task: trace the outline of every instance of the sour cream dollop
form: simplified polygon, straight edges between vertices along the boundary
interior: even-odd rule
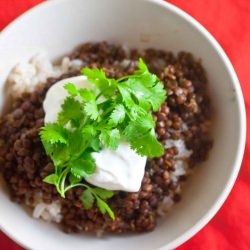
[[[136,192],[140,189],[143,176],[144,176],[146,162],[147,158],[139,156],[137,153],[130,148],[129,144],[124,142],[120,144],[116,151],[112,151],[106,148],[97,153],[92,153],[92,157],[94,158],[96,165],[96,169],[93,175],[87,178],[85,180],[96,186],[111,190],[118,190],[130,192]],[[78,88],[84,88],[91,89],[91,85],[85,76],[76,76],[59,81],[52,86],[47,93],[43,105],[45,113],[45,123],[52,123],[57,121],[58,114],[61,110],[61,106],[68,95],[68,93],[63,87],[69,82],[73,83]]]

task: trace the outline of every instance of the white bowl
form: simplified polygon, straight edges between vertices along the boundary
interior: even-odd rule
[[[17,242],[27,248],[38,250],[70,250],[89,249],[93,250],[120,249],[142,249],[146,250],[159,249],[173,249],[184,242],[196,233],[213,217],[227,197],[238,174],[244,150],[246,130],[245,111],[241,89],[235,73],[228,59],[222,49],[210,34],[192,18],[177,8],[163,1],[149,0],[57,0],[44,3],[21,16],[4,30],[0,36],[0,109],[3,104],[3,89],[6,78],[11,68],[21,60],[29,58],[41,49],[48,51],[52,60],[70,52],[78,45],[87,41],[107,41],[140,48],[149,47],[159,48],[176,52],[181,50],[189,51],[202,60],[209,79],[209,87],[215,109],[214,128],[214,145],[209,158],[201,167],[197,168],[194,175],[189,179],[182,200],[156,228],[152,233],[132,235],[111,236],[99,239],[84,235],[67,235],[60,231],[56,226],[32,219],[21,207],[10,201],[8,196],[4,191],[0,192],[0,223],[1,229]]]

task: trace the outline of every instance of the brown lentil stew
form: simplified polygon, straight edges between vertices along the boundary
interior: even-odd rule
[[[59,79],[47,79],[47,83],[38,85],[33,93],[24,93],[14,100],[9,113],[0,118],[0,170],[7,184],[11,199],[17,203],[32,204],[35,193],[41,193],[43,202],[49,204],[56,199],[62,203],[62,216],[61,227],[68,233],[81,231],[96,232],[100,230],[107,232],[118,233],[131,231],[142,232],[153,230],[156,224],[157,210],[165,197],[171,194],[175,202],[180,201],[180,194],[177,187],[186,179],[185,175],[181,176],[176,180],[171,180],[171,172],[175,172],[175,161],[174,156],[178,154],[178,149],[174,147],[166,149],[164,155],[159,158],[148,160],[141,188],[138,193],[116,192],[114,197],[107,201],[117,217],[113,222],[108,215],[102,215],[96,207],[89,210],[83,210],[80,197],[83,188],[78,188],[68,191],[66,199],[61,199],[54,187],[43,182],[43,178],[53,171],[53,164],[45,153],[38,134],[39,130],[44,124],[44,111],[42,106],[45,95],[50,86],[59,80]],[[99,43],[87,43],[73,53],[69,58],[82,60],[84,67],[101,68],[105,71],[107,76],[116,78],[133,73],[137,66],[136,61],[141,56],[147,64],[151,72],[157,74],[164,84],[168,94],[168,98],[157,113],[153,114],[156,124],[156,130],[159,141],[163,143],[169,139],[175,140],[180,139],[184,140],[187,148],[194,151],[189,160],[190,169],[199,162],[206,160],[212,144],[209,133],[210,116],[211,112],[210,103],[206,88],[207,80],[204,70],[200,62],[195,60],[190,53],[181,52],[175,57],[172,53],[154,49],[149,49],[142,51],[134,50],[128,51],[119,46],[111,45],[105,42]],[[78,74],[80,72],[70,72],[69,74],[61,76],[61,79]]]

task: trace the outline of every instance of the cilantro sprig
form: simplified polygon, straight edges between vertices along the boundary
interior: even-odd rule
[[[165,150],[156,138],[155,131],[155,123],[150,113],[152,111],[157,111],[166,98],[166,92],[163,85],[159,80],[156,75],[150,73],[146,65],[141,58],[139,59],[138,68],[133,75],[124,76],[119,79],[107,78],[103,70],[86,68],[82,69],[81,73],[87,77],[88,81],[92,83],[92,89],[77,89],[75,85],[70,82],[63,87],[67,90],[68,94],[63,104],[56,123],[48,123],[40,130],[40,138],[47,154],[52,160],[55,167],[55,171],[44,179],[44,182],[55,185],[56,189],[63,198],[68,190],[75,187],[83,187],[82,202],[85,209],[89,209],[95,204],[103,214],[108,213],[111,218],[115,218],[114,213],[106,201],[115,194],[111,191],[91,186],[84,180],[95,172],[95,162],[91,154],[94,152],[98,152],[105,147],[111,150],[116,150],[121,141],[126,141],[137,154],[151,158],[161,156]]]

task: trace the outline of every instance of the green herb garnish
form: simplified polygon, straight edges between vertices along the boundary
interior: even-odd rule
[[[103,214],[108,213],[113,220],[115,215],[105,200],[113,197],[113,192],[106,189],[90,187],[83,179],[90,176],[95,172],[95,162],[90,153],[99,152],[104,146],[112,150],[116,150],[122,140],[129,143],[132,149],[142,156],[153,157],[158,157],[162,155],[164,151],[163,146],[157,141],[155,133],[155,123],[150,113],[152,111],[157,111],[166,98],[166,92],[163,85],[159,80],[156,75],[150,73],[146,65],[141,58],[139,60],[138,69],[131,75],[125,76],[117,80],[108,78],[101,69],[93,69],[85,68],[80,72],[94,85],[91,90],[85,88],[81,89],[77,89],[75,85],[71,83],[66,84],[64,87],[69,94],[63,104],[56,123],[47,124],[41,129],[40,134],[41,140],[47,154],[53,161],[55,168],[55,172],[44,179],[44,182],[55,185],[60,195],[65,199],[65,194],[69,189],[80,186],[85,188],[82,195],[82,202],[85,209],[90,209],[96,201],[97,206]]]

